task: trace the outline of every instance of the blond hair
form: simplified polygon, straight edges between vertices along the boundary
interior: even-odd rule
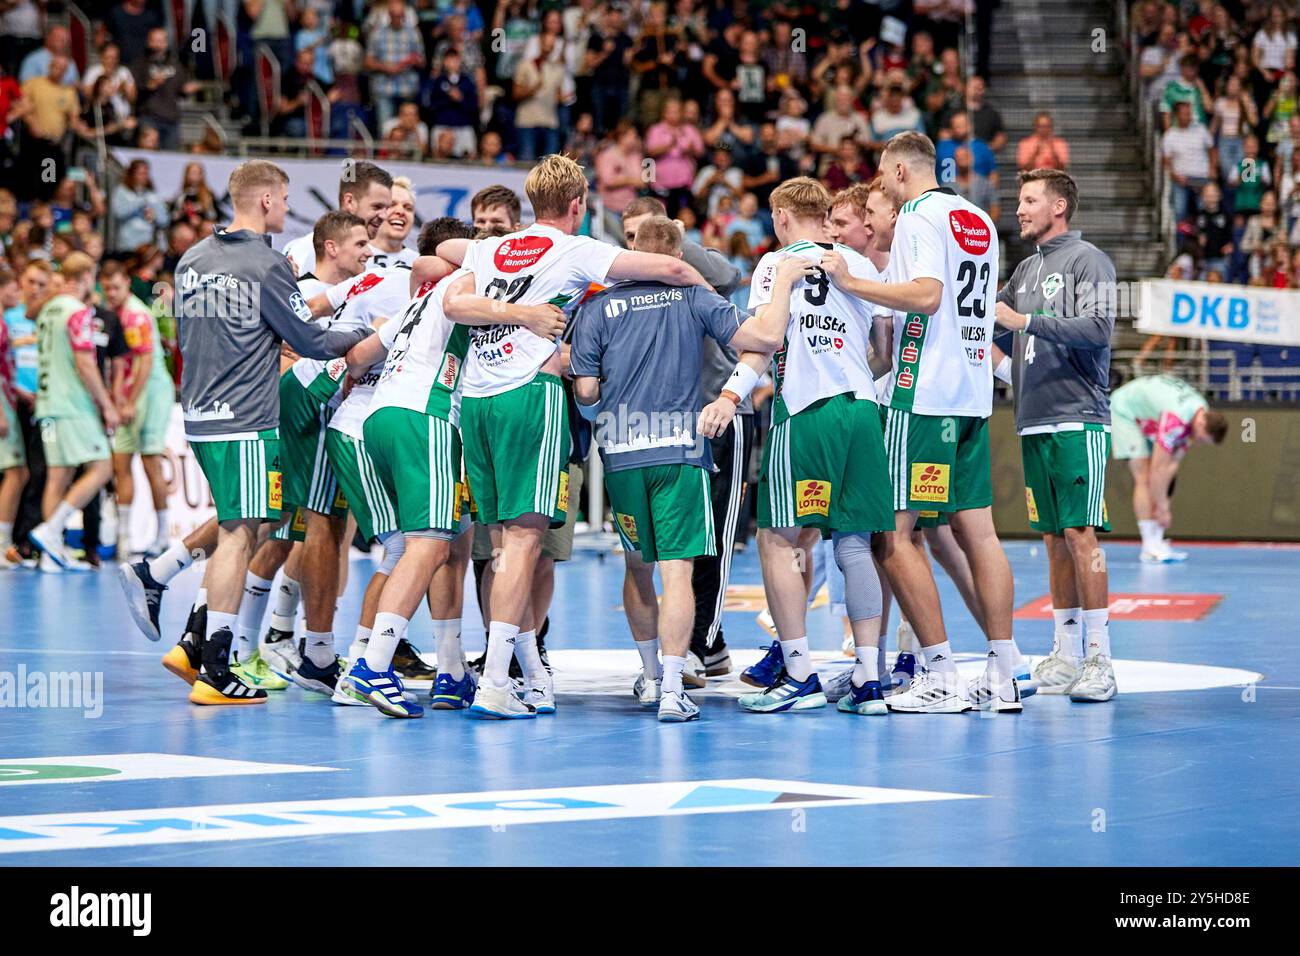
[[[393,178],[392,183],[392,188],[402,188],[408,191],[414,199],[415,193],[412,180],[408,177],[404,176],[398,176]]]
[[[933,171],[936,164],[936,151],[934,143],[923,133],[912,131],[904,131],[893,136],[888,142],[881,156],[881,165],[884,166],[886,155],[914,169],[927,168]]]
[[[683,238],[681,231],[675,223],[665,215],[652,215],[638,226],[634,246],[635,250],[673,255],[681,248]]]
[[[880,188],[881,178],[877,177],[870,184],[864,183],[855,183],[836,193],[831,202],[831,209],[846,205],[864,222],[867,215],[867,198],[875,188]]]
[[[75,251],[70,253],[61,261],[59,271],[67,280],[77,281],[94,272],[96,267],[95,262],[90,256],[83,252]]]
[[[580,165],[568,157],[558,154],[551,154],[539,161],[527,175],[524,188],[533,207],[535,218],[539,220],[558,218],[566,215],[572,202],[585,196],[587,191],[587,182]]]
[[[239,165],[231,173],[228,184],[228,190],[234,204],[237,208],[248,204],[264,191],[288,184],[289,178],[283,169],[268,161],[262,160],[250,160]]]
[[[821,182],[810,177],[795,177],[784,182],[772,191],[769,202],[772,212],[783,208],[796,218],[822,220],[830,210],[832,201],[831,194]]]

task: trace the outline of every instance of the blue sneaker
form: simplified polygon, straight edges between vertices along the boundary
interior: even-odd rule
[[[1037,693],[1038,688],[1037,683],[1030,670],[1028,659],[1022,657],[1022,666],[1014,676],[1020,692],[1020,696],[1022,700]]]
[[[916,674],[917,665],[916,656],[910,653],[899,653],[891,672],[890,677],[891,688],[896,688],[901,692],[905,692],[909,687]]]
[[[813,673],[803,682],[796,681],[783,669],[775,682],[762,692],[743,696],[737,700],[742,710],[755,713],[774,713],[814,709],[824,707],[828,702],[817,674]]]
[[[456,680],[448,672],[439,672],[434,684],[430,698],[430,709],[445,710],[460,710],[469,708],[474,701],[476,685],[468,668],[460,680]]]
[[[837,709],[841,712],[862,715],[884,715],[888,713],[888,708],[885,702],[883,689],[880,681],[867,681],[861,687],[852,686],[850,693],[838,700]]]
[[[421,705],[406,700],[402,693],[403,686],[400,678],[392,667],[383,672],[374,671],[362,657],[353,665],[344,679],[345,692],[356,699],[369,703],[386,716],[397,718],[419,718],[423,716],[423,709]]]
[[[152,576],[147,562],[142,561],[130,564],[123,563],[118,569],[119,582],[125,595],[131,616],[143,634],[151,641],[160,641],[159,613],[163,593],[168,587],[157,582]]]
[[[306,690],[332,698],[338,682],[344,678],[337,656],[326,667],[317,665],[303,653],[299,665],[288,675],[294,683]]]
[[[783,671],[784,663],[783,655],[779,640],[774,640],[761,660],[743,671],[740,678],[742,682],[754,687],[767,688],[775,684]]]

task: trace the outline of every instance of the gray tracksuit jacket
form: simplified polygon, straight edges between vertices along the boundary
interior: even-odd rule
[[[683,260],[693,267],[725,298],[730,296],[740,282],[740,271],[719,251],[705,248],[692,241],[685,241],[683,245]],[[737,353],[728,346],[722,346],[709,337],[704,342],[703,364],[701,380],[701,397],[704,403],[715,401],[728,380],[738,361]],[[738,414],[753,414],[752,400],[747,396],[737,410]]]
[[[279,357],[282,340],[306,358],[328,359],[342,355],[374,330],[364,329],[331,330],[313,321],[286,257],[271,248],[269,236],[245,230],[231,232],[220,230],[194,245],[181,258],[175,270],[175,310],[182,361],[181,401],[187,436],[196,441],[250,437],[261,431],[279,427]]]
[[[1022,334],[1000,331],[994,342],[1013,358],[1012,376],[1017,431],[1036,426],[1078,422],[1108,424],[1110,420],[1109,391],[1110,345],[1115,323],[1116,300],[1115,269],[1108,256],[1072,230],[1049,241],[1018,265],[997,298],[1018,312],[1032,316],[1028,329]]]

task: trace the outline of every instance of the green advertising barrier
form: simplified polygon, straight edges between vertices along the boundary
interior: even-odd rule
[[[1202,539],[1300,541],[1300,408],[1293,405],[1247,405],[1217,406],[1229,419],[1228,437],[1221,446],[1194,446],[1185,457],[1178,474],[1172,503],[1173,523],[1168,533],[1175,540]],[[995,405],[990,434],[995,524],[1002,537],[1037,537],[1028,524],[1021,456],[1010,405]],[[1106,498],[1113,536],[1137,537],[1137,530],[1131,507],[1132,479],[1126,462],[1111,460],[1107,473]]]

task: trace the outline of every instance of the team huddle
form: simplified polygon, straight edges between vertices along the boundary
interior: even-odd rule
[[[1109,258],[1067,228],[1079,198],[1068,174],[1042,169],[1021,176],[1020,233],[1039,247],[998,293],[999,235],[986,213],[935,181],[935,145],[921,133],[901,133],[887,144],[876,181],[833,194],[813,178],[791,178],[772,192],[769,209],[779,246],[756,265],[745,309],[719,293],[726,259],[687,241],[654,200],[636,200],[623,216],[629,249],[577,234],[587,216],[584,172],[563,155],[541,159],[524,184],[536,221],[521,228],[518,198],[498,186],[475,204],[473,225],[445,217],[424,224],[413,254],[404,244],[415,220],[413,186],[368,163],[349,163],[338,208],[280,254],[268,246],[287,214],[287,176],[270,162],[248,161],[231,173],[232,223],[187,251],[176,269],[175,311],[183,363],[181,397],[187,437],[211,487],[217,517],[158,557],[120,569],[134,620],[155,641],[166,583],[200,557],[208,563],[182,639],[163,659],[198,704],[257,704],[288,683],[393,717],[422,717],[426,705],[486,718],[532,718],[557,709],[544,638],[555,562],[568,557],[586,442],[596,444],[625,561],[624,609],[643,666],[632,695],[665,722],[701,716],[686,689],[730,668],[717,622],[734,540],[743,451],[752,435],[749,394],[769,374],[774,397],[757,490],[759,562],[776,641],[741,678],[755,688],[737,702],[745,712],[782,713],[835,705],[846,714],[1016,712],[1034,691],[1101,703],[1117,694],[1108,631],[1106,574],[1095,532],[1108,529],[1103,476],[1110,450],[1109,351],[1115,316],[1097,290],[1115,282]],[[1012,638],[1013,576],[993,525],[989,428],[995,375],[1013,383],[1031,523],[1046,541],[1056,624],[1053,651],[1031,671]],[[810,556],[824,538],[842,577],[854,664],[822,682],[807,644]],[[970,681],[959,676],[924,541],[936,528],[948,538],[969,608],[989,641],[984,672]],[[385,551],[346,654],[335,652],[335,617],[354,528]],[[473,560],[488,639],[482,660],[467,662],[460,635],[464,578]],[[437,671],[411,647],[405,631],[426,599],[435,631]],[[914,637],[888,671],[882,632],[892,598]],[[300,602],[307,627],[300,641],[293,627]]]

